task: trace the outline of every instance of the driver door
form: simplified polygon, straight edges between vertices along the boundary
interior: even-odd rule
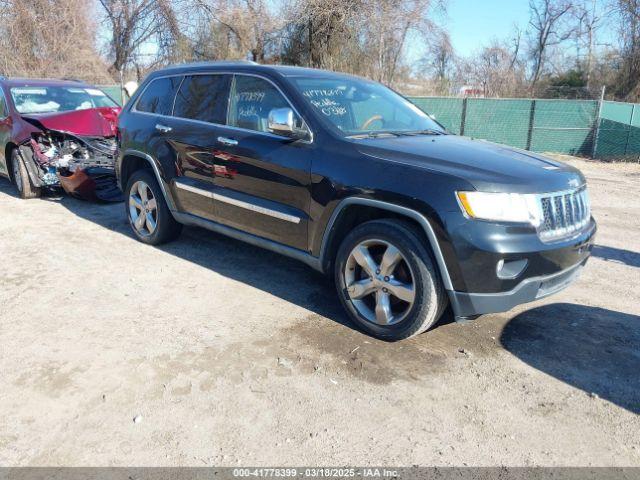
[[[249,75],[235,74],[232,82],[227,125],[219,127],[216,141],[214,206],[216,218],[220,223],[299,249],[307,249],[307,234],[310,200],[310,173],[313,144],[302,140],[297,141],[271,133],[268,128],[268,115],[272,109],[293,107],[276,86],[265,78]]]

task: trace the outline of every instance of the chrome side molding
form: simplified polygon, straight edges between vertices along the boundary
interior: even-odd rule
[[[248,202],[237,199],[224,195],[199,188],[179,181],[175,181],[175,186],[180,189],[186,190],[196,194],[202,195],[217,201],[235,206],[258,213],[276,218],[296,224],[300,223],[301,218],[299,217]]]

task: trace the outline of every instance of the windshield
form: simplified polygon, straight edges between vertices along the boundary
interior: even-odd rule
[[[349,136],[380,134],[427,133],[444,133],[443,128],[423,111],[398,94],[378,83],[359,79],[341,78],[335,79],[298,77],[292,79],[295,85],[312,107],[344,135]]]
[[[60,112],[89,109],[99,107],[117,107],[118,105],[100,89],[60,86],[36,86],[30,87],[26,86],[24,87],[12,87],[10,90],[17,111],[22,114],[39,113]]]

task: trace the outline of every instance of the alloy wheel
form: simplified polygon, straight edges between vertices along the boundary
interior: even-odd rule
[[[138,234],[142,236],[150,236],[156,231],[158,217],[157,202],[149,185],[142,181],[138,181],[133,184],[129,193],[129,213],[131,223]]]
[[[409,264],[404,256],[397,247],[386,241],[371,238],[360,243],[353,248],[345,264],[344,276],[348,297],[359,315],[368,321],[380,325],[391,325],[401,322],[410,311],[415,300],[416,290],[413,273]]]

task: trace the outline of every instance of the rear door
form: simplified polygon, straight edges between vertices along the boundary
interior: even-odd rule
[[[181,211],[211,220],[215,219],[213,200],[216,155],[219,153],[216,142],[220,124],[225,123],[231,75],[226,74],[207,73],[201,74],[185,75],[178,89],[171,116],[159,118],[157,128],[164,139],[175,161],[176,176],[171,184],[177,203],[177,207]]]
[[[306,250],[310,199],[310,176],[312,143],[302,140],[296,141],[270,133],[268,126],[268,117],[270,110],[278,108],[294,108],[285,96],[270,80],[254,75],[236,74],[231,88],[227,126],[221,127],[216,135],[216,153],[214,157],[215,184],[216,188],[214,201],[217,221],[230,226],[293,247]],[[298,125],[303,121],[296,112]]]

